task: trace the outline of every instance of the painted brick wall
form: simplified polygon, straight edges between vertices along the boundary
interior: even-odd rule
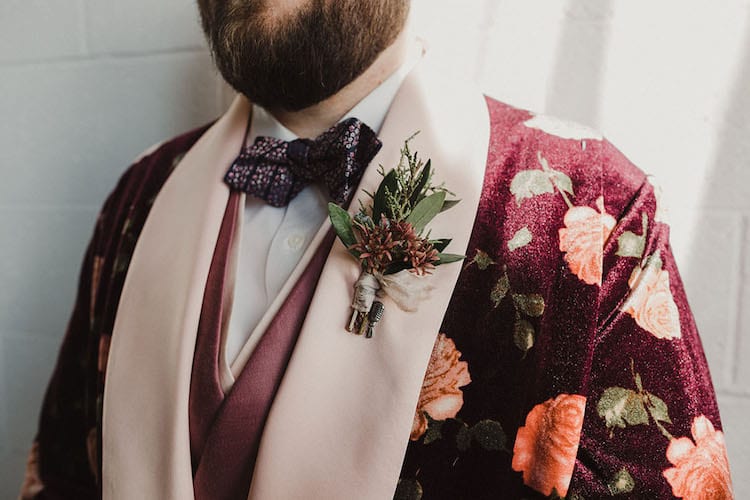
[[[715,2],[573,0],[552,3],[544,0],[414,0],[415,28],[450,57],[446,76],[458,70],[476,79],[488,94],[527,109],[544,111],[598,127],[642,169],[657,175],[672,206],[672,243],[705,346],[719,398],[738,498],[750,498],[750,432],[743,422],[750,405],[750,140],[750,0]],[[73,299],[79,265],[99,205],[131,159],[151,144],[214,118],[226,102],[226,91],[210,65],[192,1],[36,0],[2,0],[0,8],[0,296],[0,498],[13,498],[21,478],[27,449],[33,437],[40,401],[54,362]]]

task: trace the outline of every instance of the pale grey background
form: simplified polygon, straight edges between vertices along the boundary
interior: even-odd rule
[[[745,422],[750,410],[750,167],[750,1],[632,0],[415,0],[415,27],[452,58],[446,78],[458,70],[473,77],[491,95],[521,107],[565,117],[597,127],[646,172],[657,174],[671,204],[672,242],[710,362],[725,427],[737,498],[750,498],[750,429]],[[0,413],[0,498],[13,498],[21,479],[26,453],[34,433],[40,403],[72,305],[78,269],[99,205],[129,162],[149,145],[212,119],[221,112],[229,96],[212,69],[191,0],[1,0],[0,5]]]

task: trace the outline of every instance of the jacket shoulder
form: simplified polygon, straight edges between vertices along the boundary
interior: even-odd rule
[[[544,114],[521,109],[486,96],[490,120],[491,134],[488,154],[487,177],[490,182],[494,179],[510,183],[516,174],[525,170],[535,170],[547,167],[568,176],[579,194],[577,204],[594,206],[597,198],[603,196],[605,203],[617,214],[623,209],[646,181],[647,174],[634,164],[600,132],[586,125]]]
[[[115,188],[110,195],[110,198],[132,195],[137,192],[158,190],[187,152],[211,125],[207,124],[191,130],[170,139],[161,142],[149,148],[138,156],[124,172]]]

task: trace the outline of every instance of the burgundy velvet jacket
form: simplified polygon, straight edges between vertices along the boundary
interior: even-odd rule
[[[657,191],[647,176],[594,131],[528,113],[487,98],[491,122],[491,134],[484,185],[466,259],[436,341],[422,389],[395,497],[400,499],[565,498],[731,498],[731,484],[720,418],[705,356],[669,244],[669,228],[663,219]],[[44,402],[22,493],[23,498],[99,498],[101,413],[107,354],[116,310],[132,252],[154,199],[177,163],[206,127],[178,136],[133,163],[103,206],[83,264],[76,303]]]

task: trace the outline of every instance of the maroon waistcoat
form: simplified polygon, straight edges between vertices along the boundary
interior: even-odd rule
[[[192,372],[189,401],[190,442],[196,500],[231,500],[247,498],[263,427],[302,325],[324,263],[335,237],[333,230],[328,233],[277,313],[269,325],[230,391],[226,395],[221,386],[219,374],[219,358],[222,326],[226,321],[223,308],[227,267],[241,197],[234,191],[230,196],[222,223],[207,280],[198,329]]]

